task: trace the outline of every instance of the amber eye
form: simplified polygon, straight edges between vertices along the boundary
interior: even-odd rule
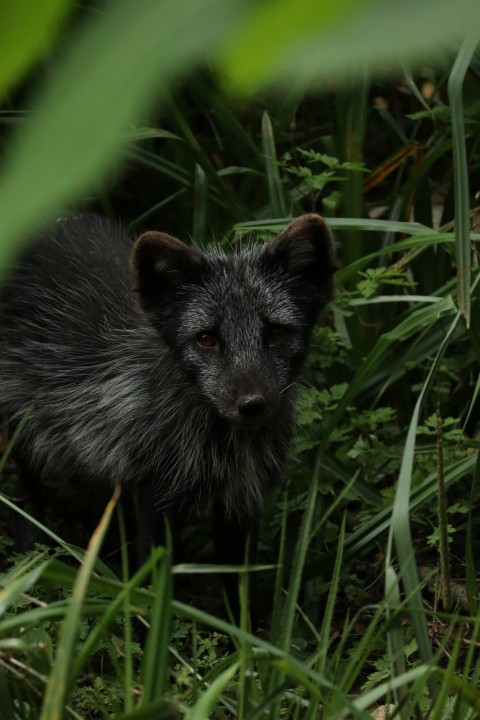
[[[203,348],[207,349],[216,347],[218,343],[216,335],[212,333],[203,332],[205,333],[200,333],[197,337],[197,343]]]
[[[286,338],[289,334],[289,328],[281,325],[273,325],[268,327],[266,333],[267,341],[271,344],[279,342]]]

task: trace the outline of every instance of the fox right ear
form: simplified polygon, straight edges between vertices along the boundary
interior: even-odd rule
[[[178,288],[192,280],[201,263],[202,255],[198,250],[167,234],[153,231],[149,231],[140,236],[134,245],[131,257],[131,261],[135,282],[134,290],[138,293],[139,302],[144,311],[148,313],[157,310],[173,297]]]
[[[273,266],[279,268],[298,283],[299,290],[304,291],[308,288],[308,293],[312,300],[316,299],[319,308],[332,299],[334,284],[333,280],[336,269],[335,253],[333,237],[327,225],[322,217],[316,214],[308,214],[299,217],[294,220],[276,237],[267,244],[264,251],[264,258]]]

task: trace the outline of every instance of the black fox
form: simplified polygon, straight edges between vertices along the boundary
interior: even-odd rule
[[[0,296],[0,417],[14,427],[28,415],[14,452],[23,476],[25,492],[33,504],[38,484],[47,477],[50,483],[83,483],[82,493],[113,485],[117,480],[138,490],[138,538],[143,556],[157,539],[164,512],[186,512],[204,501],[214,505],[218,560],[242,562],[244,535],[261,510],[264,494],[280,477],[292,431],[297,384],[317,315],[332,296],[335,265],[332,237],[322,218],[313,214],[298,218],[266,245],[225,254],[219,251],[203,252],[161,232],[146,232],[133,245],[118,225],[95,215],[87,215],[58,221],[19,262]]]

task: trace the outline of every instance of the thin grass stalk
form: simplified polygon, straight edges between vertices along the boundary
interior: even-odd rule
[[[240,718],[244,718],[249,697],[249,693],[250,689],[248,679],[248,672],[251,661],[251,649],[246,641],[241,638],[239,642],[238,654],[239,660],[238,702],[237,707],[237,713]],[[249,602],[249,576],[248,572],[241,572],[239,580],[240,622],[240,627],[247,632],[249,631]],[[250,539],[248,539],[245,552],[245,561],[247,562],[250,555],[249,549]]]
[[[154,601],[151,608],[150,626],[146,642],[141,674],[144,689],[141,706],[147,708],[150,704],[162,699],[165,693],[168,670],[168,645],[170,637],[172,590],[171,563],[171,556],[169,551],[165,550],[153,572],[153,584]]]
[[[133,233],[147,220],[161,209],[181,196],[185,194],[186,190],[187,189],[183,188],[168,196],[152,206],[146,211],[136,217],[126,227],[128,233]]]
[[[7,678],[7,676],[3,668],[0,668],[0,720],[11,720],[15,718],[14,701]],[[18,705],[19,700],[18,695],[15,699]]]
[[[249,720],[265,720],[266,717],[270,717],[275,720],[279,717],[273,714],[270,709],[273,704],[279,697],[283,698],[285,691],[287,691],[290,683],[286,682],[284,684],[276,688],[273,693],[266,696],[253,710],[248,713],[247,718]]]
[[[121,549],[122,577],[126,591],[124,595],[123,609],[124,641],[124,670],[123,675],[124,697],[124,713],[132,712],[134,705],[134,701],[132,692],[133,682],[132,632],[130,602],[130,595],[127,589],[128,585],[129,573],[126,530],[124,516],[121,504],[117,505],[117,512]]]
[[[358,710],[366,710],[402,686],[408,686],[411,682],[418,681],[423,683],[433,675],[434,668],[424,665],[408,670],[408,671],[401,676],[384,682],[353,700],[354,707]],[[328,720],[337,720],[350,717],[349,712],[346,708]],[[371,719],[370,713],[367,717]]]
[[[344,513],[339,533],[337,554],[325,609],[320,636],[319,645],[320,655],[316,667],[316,672],[322,675],[325,673],[331,631],[335,604],[337,597],[341,574],[346,527],[346,513]]]
[[[16,427],[14,432],[0,458],[0,478],[3,473],[6,463],[22,432],[30,416],[33,409],[33,405],[30,405],[27,409],[23,416],[21,420]]]
[[[340,99],[337,121],[341,131],[340,143],[342,151],[342,159],[349,162],[363,162],[363,156],[368,108],[368,93],[370,82],[365,67],[354,72],[351,86],[340,92]],[[363,174],[356,171],[346,170],[346,182],[347,188],[344,194],[342,214],[349,218],[362,218],[364,203],[363,196]],[[346,265],[350,262],[365,254],[367,250],[365,246],[367,239],[361,237],[358,226],[353,225],[345,234],[345,240],[342,244],[342,255]]]
[[[238,662],[234,664],[221,673],[213,682],[200,696],[194,706],[190,708],[184,716],[185,720],[204,720],[209,717],[214,709],[214,704],[217,702],[223,691],[230,683],[238,669]]]
[[[423,605],[410,526],[410,495],[415,449],[416,434],[420,413],[448,344],[453,337],[461,316],[460,311],[454,319],[438,351],[416,404],[407,436],[392,513],[389,543],[393,539],[400,565],[402,582],[406,593],[409,597],[408,605],[411,612],[412,622],[420,656],[424,663],[429,663],[432,658],[432,650]],[[437,685],[433,678],[429,678],[429,686],[432,697],[436,697]],[[391,566],[390,549],[387,554],[387,566]]]
[[[200,692],[209,687],[218,676],[234,663],[238,663],[238,652],[233,652],[214,664],[212,668],[206,672],[203,676],[199,673],[196,674],[195,679]],[[236,704],[232,698],[221,697],[221,703],[222,707],[217,707],[217,712],[222,711],[222,717],[229,718],[235,717],[237,713]],[[189,665],[179,654],[172,645],[170,648],[170,654],[178,660],[181,665],[188,669]],[[190,672],[193,672],[193,668],[190,666]]]
[[[477,456],[473,481],[471,487],[469,509],[467,520],[465,547],[465,582],[469,609],[472,614],[477,614],[479,609],[479,588],[475,564],[473,548],[473,511],[478,494],[478,489],[480,485],[480,451]]]
[[[196,243],[204,244],[206,237],[207,218],[208,198],[208,182],[207,177],[202,167],[197,163],[195,167],[194,193],[193,214],[193,237]]]
[[[41,577],[45,569],[51,561],[42,559],[47,555],[43,554],[36,557],[32,558],[20,563],[9,571],[1,575],[0,604],[0,616],[4,615],[8,607],[14,603],[22,594],[30,591]],[[4,630],[5,621],[0,622],[0,630]]]
[[[282,522],[278,555],[278,563],[275,578],[274,598],[271,623],[270,636],[272,644],[279,645],[282,631],[282,612],[284,604],[283,590],[284,572],[284,566],[286,547],[286,539],[288,508],[288,492],[285,490],[283,502]],[[280,704],[283,691],[276,672],[269,672],[265,680],[266,696],[265,702],[268,708],[274,701],[278,710]]]
[[[110,522],[116,504],[120,496],[120,486],[117,482],[114,494],[109,502],[99,523],[91,538],[80,569],[77,576],[62,628],[56,656],[48,682],[40,720],[58,720],[62,717],[71,684],[72,657],[79,629],[85,598],[94,569],[94,565]]]
[[[335,653],[340,655],[339,666],[342,672],[334,684],[345,694],[351,693],[361,674],[369,657],[375,652],[382,641],[392,622],[392,617],[385,619],[385,603],[375,606],[375,612],[356,646],[347,651],[349,634],[343,633]],[[391,615],[403,616],[407,602],[404,598],[397,608],[391,608]],[[359,610],[354,618],[350,622],[350,628],[353,633],[356,624],[363,611]],[[338,709],[338,696],[334,701],[334,710]],[[344,656],[348,656],[348,660],[345,665]]]
[[[442,434],[443,423],[439,405],[437,405],[436,436],[437,466],[437,508],[439,532],[440,587],[440,594],[442,601],[443,609],[449,612],[451,605],[451,577],[449,553],[448,540],[448,530],[447,503],[444,472],[443,439]]]
[[[147,708],[140,708],[136,709],[130,713],[119,715],[121,716],[115,718],[115,720],[178,720],[182,715],[177,705],[172,702],[164,701],[158,701]],[[85,720],[85,717],[78,719],[81,720]]]
[[[76,547],[67,543],[58,535],[52,531],[35,518],[22,509],[17,505],[0,493],[0,502],[10,509],[17,513],[22,517],[30,522],[42,531],[46,535],[57,545],[63,549],[68,554],[75,558],[80,563],[82,563],[84,559],[84,551],[80,550]],[[108,570],[107,566],[102,563],[103,568],[114,578],[114,574]],[[97,557],[97,564],[101,562]]]
[[[324,614],[319,641],[319,654],[315,669],[318,674],[324,675],[326,668],[334,610],[335,602],[337,597],[342,566],[343,550],[345,538],[346,518],[346,514],[344,513],[338,539],[338,549],[333,573]],[[305,714],[305,720],[314,720],[318,712],[318,704],[311,698],[308,709]]]
[[[478,660],[478,640],[480,628],[480,618],[477,617],[473,623],[473,630],[469,639],[467,657],[462,663],[462,684],[456,694],[456,699],[453,711],[452,720],[464,720],[467,716],[467,704],[466,697],[473,697],[477,696],[477,708],[479,704],[478,693],[477,689],[480,672],[480,663]],[[461,624],[458,633],[459,638],[465,637],[468,626]],[[474,712],[472,716],[478,717],[478,712]],[[477,664],[473,666],[474,660]],[[452,680],[455,682],[456,678]]]
[[[284,612],[284,620],[281,632],[279,646],[285,653],[290,650],[291,638],[304,565],[308,549],[318,489],[321,465],[319,453],[309,490],[306,508],[302,520],[295,556],[296,561],[292,569],[288,591],[288,595]],[[273,674],[271,687],[279,686],[285,681],[285,674],[280,670]],[[273,708],[273,717],[280,716],[280,699]]]
[[[108,609],[100,616],[92,630],[83,643],[76,656],[72,669],[72,678],[78,677],[83,670],[91,656],[102,639],[108,628],[115,620],[117,616],[125,606],[127,602],[131,602],[132,591],[143,584],[155,565],[160,561],[165,552],[165,548],[156,548],[150,557],[128,581],[122,585],[118,594],[108,605]]]
[[[464,317],[468,328],[470,323],[470,287],[471,263],[468,168],[467,164],[462,89],[465,76],[478,44],[478,31],[473,31],[464,41],[458,54],[449,77],[448,88],[451,115],[452,137],[454,197],[455,209],[456,258],[457,264],[458,298],[460,312]]]
[[[464,676],[469,678],[472,687],[477,687],[480,681],[480,660],[478,656],[478,652],[480,632],[480,617],[477,613],[473,619],[473,631],[471,635],[467,657],[467,658],[464,664]],[[476,664],[474,667],[474,660]]]
[[[360,472],[359,468],[349,480],[343,489],[343,490],[338,493],[332,502],[322,515],[320,520],[314,528],[311,534],[312,538],[319,535],[321,528],[325,526],[328,519],[337,508],[345,499],[353,489],[356,489],[356,485]],[[324,459],[322,456],[321,460],[322,468],[324,465]],[[342,544],[346,537],[342,536]],[[338,555],[338,549],[337,551],[337,557]],[[342,551],[343,553],[343,546]]]
[[[385,572],[385,596],[388,608],[387,615],[390,621],[388,633],[388,643],[392,677],[398,677],[405,673],[406,669],[405,662],[405,638],[401,619],[397,612],[392,616],[392,609],[397,608],[401,606],[401,601],[399,589],[399,579],[397,574],[392,566],[387,566]],[[406,695],[406,689],[402,686],[394,690],[395,705],[401,707],[400,714],[402,720],[408,720],[404,706]]]
[[[309,545],[312,525],[318,490],[320,470],[320,463],[318,458],[316,465],[312,481],[310,486],[306,509],[302,519],[299,537],[297,543],[295,557],[295,563],[292,571],[285,610],[284,621],[280,642],[280,647],[287,653],[291,643],[291,639],[295,615],[295,611],[301,584],[303,569]]]
[[[272,125],[269,115],[265,110],[262,117],[262,146],[269,197],[271,208],[271,215],[274,217],[286,217],[289,211],[285,200],[284,189],[281,181],[277,157]]]
[[[445,709],[447,705],[449,696],[452,694],[452,682],[456,674],[462,638],[460,633],[456,636],[454,647],[449,660],[446,670],[442,672],[442,682],[440,687],[440,691],[437,697],[431,714],[429,714],[429,720],[442,720],[445,716]]]
[[[286,490],[284,494],[280,540],[278,555],[278,564],[275,578],[274,599],[272,614],[270,636],[272,643],[279,642],[281,627],[281,613],[283,601],[283,593],[284,565],[286,546],[287,514],[288,516],[288,494]],[[270,692],[274,689],[270,683]]]

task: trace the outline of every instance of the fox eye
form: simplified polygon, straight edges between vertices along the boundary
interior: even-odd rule
[[[208,349],[212,348],[217,347],[218,343],[217,336],[212,332],[202,332],[197,336],[196,340],[198,345],[203,348]]]
[[[272,325],[267,328],[266,333],[266,339],[269,344],[274,344],[279,342],[285,339],[290,333],[290,331],[288,327],[280,325]]]

